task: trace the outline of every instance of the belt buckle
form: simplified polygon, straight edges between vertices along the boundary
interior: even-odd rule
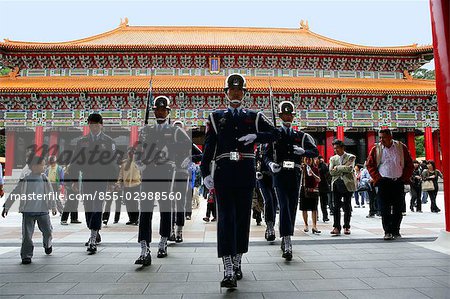
[[[283,161],[283,163],[282,167],[285,169],[294,169],[295,165],[295,162],[291,161]]]
[[[230,160],[233,161],[239,161],[241,159],[240,154],[239,152],[230,152]]]

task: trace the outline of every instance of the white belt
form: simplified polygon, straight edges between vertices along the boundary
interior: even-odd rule
[[[297,164],[291,161],[284,161],[282,162],[281,163],[281,167],[284,169],[290,169],[297,168],[301,169],[301,165],[299,164]]]
[[[230,152],[229,153],[225,153],[221,154],[216,157],[216,161],[226,158],[232,161],[239,161],[245,159],[255,159],[255,154],[251,153],[250,153]]]

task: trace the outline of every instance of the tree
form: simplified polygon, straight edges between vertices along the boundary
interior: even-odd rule
[[[412,77],[416,79],[421,79],[434,80],[435,78],[435,70],[428,70],[424,68],[420,68],[413,72],[412,73]]]
[[[416,136],[415,138],[416,152],[416,156],[419,157],[425,157],[424,137],[423,135],[421,136]]]

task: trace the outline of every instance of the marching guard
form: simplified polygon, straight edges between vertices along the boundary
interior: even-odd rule
[[[118,176],[118,170],[116,166],[115,151],[115,144],[112,138],[107,135],[102,131],[103,127],[103,120],[100,114],[94,113],[89,115],[87,120],[89,125],[90,133],[78,140],[74,156],[70,166],[75,178],[79,177],[80,171],[82,184],[77,181],[71,182],[73,190],[84,194],[83,200],[87,227],[90,229],[90,238],[85,244],[90,255],[97,253],[97,244],[101,242],[101,238],[99,232],[101,228],[101,223],[103,204],[110,186],[113,186]],[[83,186],[81,191],[80,186]],[[90,195],[90,198],[85,195]]]
[[[178,243],[184,242],[182,234],[185,223],[186,215],[190,215],[192,211],[192,194],[190,185],[191,181],[191,172],[190,168],[192,164],[200,162],[202,153],[200,149],[193,143],[192,144],[191,159],[187,159],[181,165],[181,167],[177,167],[176,171],[175,180],[173,191],[182,194],[183,199],[181,200],[172,202],[171,227],[171,233],[168,240]],[[178,120],[173,123],[174,126],[184,130],[184,123]],[[186,163],[190,163],[187,166]]]
[[[230,74],[225,81],[225,95],[229,102],[229,107],[225,110],[215,110],[208,118],[204,151],[201,166],[201,170],[205,185],[209,189],[215,188],[218,216],[217,230],[218,255],[224,262],[224,278],[221,283],[221,287],[232,288],[237,286],[237,280],[242,279],[241,262],[242,254],[248,252],[251,207],[252,203],[252,196],[256,181],[254,143],[269,143],[277,138],[277,132],[264,115],[241,107],[246,89],[246,80],[241,74]]]
[[[272,174],[270,170],[264,161],[263,158],[264,147],[268,145],[259,145],[257,151],[257,186],[261,195],[263,199],[264,207],[264,217],[266,225],[265,239],[270,242],[274,241],[276,237],[275,234],[275,229],[276,213],[278,204],[276,198],[273,188],[273,181]]]
[[[312,137],[308,134],[301,131],[294,130],[291,125],[296,113],[292,102],[288,101],[284,101],[279,104],[278,113],[283,125],[279,128],[280,136],[279,140],[270,145],[265,146],[266,150],[263,156],[266,164],[273,174],[273,184],[280,209],[280,222],[279,229],[282,240],[281,245],[282,252],[282,257],[289,261],[292,259],[292,248],[291,237],[294,233],[294,229],[296,213],[299,198],[299,194],[302,171],[301,172],[302,157],[318,157],[318,150]]]
[[[190,151],[191,141],[184,130],[169,124],[170,101],[165,95],[156,97],[152,108],[156,119],[156,124],[152,126],[145,126],[140,132],[139,141],[137,147],[137,159],[143,168],[141,193],[138,241],[141,246],[141,253],[135,264],[146,266],[151,265],[151,259],[150,244],[152,240],[152,220],[155,201],[158,201],[160,213],[160,229],[159,227],[160,241],[158,247],[157,258],[163,258],[167,256],[167,242],[171,232],[171,226],[172,202],[177,199],[184,200],[184,194],[175,194],[178,192],[174,187],[176,179],[176,169],[180,167],[187,167],[190,160]],[[164,198],[164,191],[167,196]]]

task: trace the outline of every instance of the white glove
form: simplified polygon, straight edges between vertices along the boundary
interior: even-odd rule
[[[270,162],[269,165],[269,167],[273,173],[278,173],[281,169],[280,165],[276,163],[272,162]]]
[[[257,138],[256,134],[248,134],[238,139],[238,141],[242,142],[246,142],[243,144],[246,145],[253,143],[256,139]]]
[[[207,175],[209,176],[205,177],[203,181],[205,186],[209,189],[215,188],[214,187],[214,181],[211,175]]]
[[[301,147],[297,145],[293,145],[294,153],[294,154],[299,155],[303,155],[305,152],[305,150]]]
[[[184,159],[181,165],[181,169],[182,168],[184,169],[188,167],[190,162],[191,162],[191,158],[189,157],[188,157]]]
[[[261,180],[263,178],[263,174],[260,172],[256,172],[256,178],[257,180]]]

